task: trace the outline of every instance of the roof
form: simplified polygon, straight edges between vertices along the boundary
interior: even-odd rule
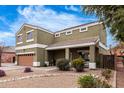
[[[85,23],[87,24],[82,24],[75,26],[67,28],[64,29],[59,31],[53,32],[49,30],[42,27],[30,24],[26,23],[23,24],[19,30],[19,31],[18,30],[16,34],[19,34],[17,33],[20,32],[23,27],[26,26],[31,27],[37,29],[39,29],[52,34],[63,31],[70,29],[77,28],[83,26],[90,26],[102,23],[103,22],[96,21],[95,22]]]
[[[57,42],[48,46],[46,49],[49,50],[58,49],[67,48],[80,47],[84,46],[95,45],[98,40],[98,37],[92,37],[94,38],[89,38],[77,40],[71,40],[59,42]]]
[[[19,30],[19,32],[18,30],[16,34],[18,34],[18,31],[19,33],[24,26],[30,27],[36,29],[42,30],[51,34],[55,34],[53,32],[49,30],[39,26],[37,26],[30,24],[24,23]]]
[[[13,46],[6,46],[8,47],[4,47],[3,52],[15,52],[15,47]]]
[[[95,22],[85,23],[87,24],[82,24],[75,26],[63,29],[64,30],[56,31],[55,33],[67,30],[80,27],[84,26],[88,26],[89,25],[90,26],[102,23],[103,22],[96,21]]]

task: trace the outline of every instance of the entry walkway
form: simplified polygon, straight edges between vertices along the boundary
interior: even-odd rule
[[[116,63],[117,65],[117,88],[124,88],[124,68],[122,62],[118,62]]]

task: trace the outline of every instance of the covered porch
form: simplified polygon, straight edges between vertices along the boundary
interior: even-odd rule
[[[71,61],[77,58],[82,57],[85,61],[86,62],[90,62],[88,61],[93,62],[95,62],[96,58],[96,57],[98,54],[98,48],[93,45],[92,46],[82,47],[72,48],[68,48],[56,50],[47,50],[47,57],[48,55],[47,61],[48,61],[50,66],[55,65],[57,60],[62,58],[67,59]]]
[[[55,65],[57,60],[63,58],[64,58],[71,61],[74,59],[75,59],[81,56],[86,62],[95,62],[96,58],[96,57],[99,53],[99,49],[97,45],[98,41],[98,38],[93,38],[91,39],[86,39],[75,41],[68,41],[56,43],[52,45],[47,47],[46,50],[46,58],[45,60],[49,62],[49,65]]]

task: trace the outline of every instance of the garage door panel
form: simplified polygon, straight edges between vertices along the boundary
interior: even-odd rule
[[[30,54],[26,55],[19,55],[18,58],[19,65],[24,66],[32,66],[33,64],[33,59],[34,55],[33,54]]]

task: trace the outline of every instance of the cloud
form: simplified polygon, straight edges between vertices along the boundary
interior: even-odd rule
[[[110,32],[110,29],[108,27],[106,30],[107,36],[106,40],[107,38],[107,47],[110,47],[110,45],[113,47],[117,45],[118,43],[117,39],[116,41],[115,39]]]
[[[24,7],[20,6],[16,9],[17,11],[17,16],[14,21],[10,23],[11,22],[6,19],[7,18],[1,17],[0,18],[4,24],[8,25],[8,31],[10,32],[2,32],[1,30],[0,34],[2,34],[2,37],[1,35],[0,40],[3,40],[7,42],[7,44],[12,45],[10,44],[14,45],[15,43],[15,37],[14,39],[15,34],[20,28],[24,23],[26,23],[39,26],[44,28],[49,29],[49,30],[54,32],[55,31],[61,30],[65,28],[77,25],[91,21],[96,21],[96,19],[92,18],[84,18],[80,16],[67,12],[66,12],[59,10],[62,12],[57,12],[57,11],[51,8],[49,8],[45,6],[28,6]],[[73,6],[69,6],[68,9],[72,11],[77,11],[77,7]],[[8,21],[9,23],[7,23]]]
[[[14,40],[15,34],[11,32],[8,32],[0,31],[0,36],[1,34],[0,38],[0,42],[4,42],[6,46],[7,45],[14,45],[15,39]]]
[[[0,39],[11,37],[14,37],[15,36],[14,33],[8,32],[6,32],[0,31],[0,36],[1,34]]]
[[[48,29],[52,31],[55,31],[63,29],[67,27],[78,25],[84,22],[91,20],[95,20],[97,19],[84,18],[77,16],[73,14],[70,14],[66,12],[59,12],[59,13],[56,11],[48,8],[44,6],[28,6],[24,8],[20,7],[18,7],[17,11],[19,14],[19,15],[16,21],[12,24],[11,25],[11,30],[13,31],[17,31],[19,28],[23,23],[27,23],[40,26],[44,28]],[[71,8],[71,9],[76,10],[72,5]]]
[[[71,6],[65,6],[66,11],[67,10],[70,10],[75,12],[79,12],[80,10],[76,7],[73,5],[69,5]]]

